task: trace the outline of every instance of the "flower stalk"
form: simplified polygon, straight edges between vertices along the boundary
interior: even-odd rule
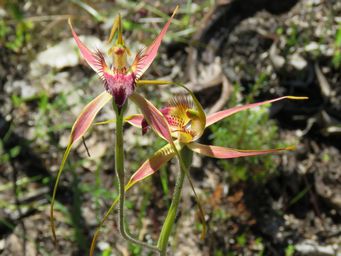
[[[119,227],[119,231],[122,237],[127,241],[135,244],[155,251],[159,251],[157,247],[136,239],[129,234],[130,232],[126,229],[125,220],[125,184],[124,161],[124,150],[123,131],[123,127],[124,119],[123,115],[126,107],[126,103],[121,107],[116,104],[113,99],[113,107],[115,111],[116,117],[116,121],[115,144],[115,170],[117,177],[118,181],[119,199],[119,204],[118,208],[119,212],[117,216]]]
[[[160,249],[160,255],[165,256],[167,252],[167,248],[169,237],[175,222],[176,215],[178,211],[183,186],[186,174],[189,170],[192,160],[193,152],[187,149],[188,148],[184,148],[179,152],[184,164],[183,165],[179,164],[180,168],[180,172],[178,174],[171,204],[169,209],[161,231],[159,238],[157,247]]]

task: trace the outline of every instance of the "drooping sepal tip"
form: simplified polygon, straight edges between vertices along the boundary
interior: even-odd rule
[[[174,16],[177,12],[179,8],[179,5],[177,5],[174,10],[172,16],[173,18]]]
[[[90,102],[84,108],[76,120],[72,128],[68,145],[64,153],[62,161],[57,174],[52,196],[50,208],[50,219],[51,229],[54,241],[56,242],[56,237],[54,219],[54,206],[57,190],[61,175],[64,169],[66,161],[72,148],[73,144],[83,137],[83,136],[87,131],[91,125],[94,119],[97,114],[112,97],[112,96],[105,92],[103,92]]]
[[[71,17],[68,18],[68,23],[69,27],[73,30],[73,27],[71,21]]]
[[[58,243],[57,242],[57,239],[55,230],[54,213],[54,206],[57,190],[61,175],[63,171],[66,161],[71,150],[73,144],[71,140],[70,140],[68,145],[64,153],[63,157],[62,162],[59,168],[54,186],[51,200],[50,209],[50,224],[53,240],[54,244]]]
[[[300,100],[304,100],[309,99],[309,97],[303,96],[286,96],[287,99]]]

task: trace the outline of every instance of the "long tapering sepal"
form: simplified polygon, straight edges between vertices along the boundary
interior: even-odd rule
[[[138,80],[144,73],[149,67],[152,63],[157,55],[157,53],[163,38],[165,35],[171,22],[177,11],[179,7],[177,6],[173,12],[172,16],[170,18],[161,31],[157,37],[153,42],[146,50],[139,52],[136,56],[132,66],[131,67],[136,79]]]
[[[56,179],[53,191],[50,208],[50,217],[51,229],[54,241],[56,241],[55,227],[54,220],[54,205],[57,189],[61,175],[64,169],[65,164],[73,144],[75,143],[84,135],[91,125],[94,119],[97,114],[103,107],[107,102],[111,100],[112,96],[105,92],[103,92],[90,102],[85,107],[81,113],[76,120],[72,128],[68,145],[65,151]]]
[[[208,115],[206,119],[206,127],[207,127],[225,118],[241,111],[257,107],[262,105],[271,103],[285,99],[300,100],[304,100],[309,98],[307,97],[306,97],[286,96],[281,97],[277,98],[274,99],[256,103],[254,103],[246,105],[239,106],[224,110]]]
[[[171,145],[167,144],[141,165],[137,171],[133,174],[125,188],[128,189],[136,183],[152,175],[156,172],[167,162],[173,158],[176,154],[173,150]],[[179,147],[181,147],[180,144]]]
[[[101,78],[103,78],[103,75],[105,71],[107,71],[108,68],[105,61],[104,57],[102,53],[98,51],[97,52],[93,52],[87,48],[87,47],[79,38],[73,27],[70,19],[69,18],[68,23],[75,41],[81,53],[81,54],[86,61],[96,73],[98,73]]]
[[[217,146],[200,144],[200,143],[193,142],[189,144],[186,146],[195,152],[209,157],[221,159],[237,158],[242,157],[254,156],[268,154],[286,150],[293,150],[296,148],[292,146],[281,148],[276,149],[258,150],[244,150],[228,148]]]

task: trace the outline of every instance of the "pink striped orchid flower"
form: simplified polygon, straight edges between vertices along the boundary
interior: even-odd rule
[[[127,56],[131,54],[129,49],[125,44],[122,34],[121,16],[117,17],[112,28],[108,41],[108,43],[113,42],[116,34],[117,34],[117,40],[109,50],[108,53],[114,60],[110,68],[105,60],[103,53],[99,50],[91,51],[83,44],[74,30],[70,20],[69,19],[69,24],[72,34],[83,57],[89,65],[98,75],[103,82],[106,93],[99,94],[99,98],[103,99],[102,104],[98,103],[97,105],[101,106],[104,102],[108,102],[112,96],[118,107],[122,107],[130,95],[134,92],[137,82],[153,62],[157,55],[158,50],[172,20],[178,9],[177,6],[172,15],[157,37],[149,47],[137,53],[132,65],[128,66],[127,61]]]
[[[105,60],[103,53],[98,50],[94,51],[89,50],[81,41],[73,28],[70,19],[69,22],[70,28],[77,45],[83,57],[92,69],[98,74],[99,78],[103,81],[105,90],[87,105],[85,107],[75,122],[71,131],[70,142],[74,143],[80,139],[88,130],[97,114],[112,98],[119,108],[123,106],[129,96],[139,107],[143,107],[134,100],[133,95],[138,81],[155,59],[162,40],[165,35],[170,24],[178,9],[177,6],[172,15],[152,44],[144,50],[137,53],[135,59],[130,67],[127,66],[127,55],[131,54],[129,49],[125,44],[122,35],[121,17],[119,15],[113,25],[108,41],[110,44],[113,40],[117,32],[117,38],[116,43],[109,49],[109,53],[113,58],[113,62],[110,69]]]
[[[282,148],[261,150],[243,150],[203,144],[196,142],[202,135],[205,128],[223,119],[241,111],[257,107],[263,105],[286,99],[291,99],[296,100],[307,99],[307,97],[284,96],[279,98],[232,108],[220,111],[206,116],[199,102],[193,97],[194,103],[188,97],[177,97],[172,100],[169,105],[159,111],[164,115],[169,126],[171,134],[178,149],[187,147],[194,152],[213,158],[224,159],[253,156],[267,154],[285,150],[294,150],[292,146]],[[162,165],[171,160],[176,154],[170,144],[167,144],[142,164],[138,170],[131,177],[126,187],[127,190],[136,183],[153,174],[160,169]],[[143,115],[135,115],[126,119],[127,122],[134,126],[141,128],[144,134],[150,126],[145,120]]]
[[[104,86],[104,91],[86,105],[76,120],[72,127],[68,145],[66,149],[57,175],[52,197],[51,202],[50,215],[51,227],[54,239],[56,240],[54,220],[53,214],[55,197],[61,174],[73,144],[79,141],[84,135],[90,127],[99,111],[112,99],[119,110],[123,107],[129,97],[140,109],[155,131],[162,137],[171,143],[173,142],[167,123],[162,114],[147,100],[135,92],[135,88],[139,85],[139,81],[144,85],[151,83],[155,85],[157,81],[149,81],[140,80],[141,76],[145,73],[156,57],[158,50],[172,20],[178,9],[178,5],[169,19],[151,45],[145,49],[137,53],[132,65],[128,66],[127,61],[127,56],[131,54],[123,39],[122,32],[121,16],[117,17],[111,30],[108,42],[113,44],[108,53],[112,57],[113,61],[110,67],[106,62],[103,53],[98,50],[92,51],[85,46],[78,36],[69,19],[69,24],[73,36],[82,56],[103,82]]]

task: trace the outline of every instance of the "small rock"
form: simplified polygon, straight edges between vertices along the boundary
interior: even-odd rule
[[[298,54],[293,54],[289,59],[289,63],[295,68],[299,70],[303,70],[307,65],[307,61],[301,56]]]
[[[37,94],[37,89],[35,88],[25,80],[18,80],[14,81],[10,81],[5,84],[5,92],[9,94],[10,95],[14,93],[18,94],[19,97],[23,99],[31,98],[32,97]]]
[[[109,243],[101,241],[99,242],[98,243],[97,247],[102,251],[106,250],[106,249],[110,248],[110,247]]]
[[[305,51],[309,52],[317,50],[320,48],[318,43],[314,42],[311,42],[305,46],[304,49]]]
[[[38,66],[48,66],[54,68],[61,69],[67,67],[75,66],[79,64],[80,56],[75,42],[73,38],[69,38],[71,39],[66,39],[57,44],[38,54],[36,61],[33,62],[31,68],[37,69],[42,68]],[[90,48],[88,49],[103,49],[104,45],[97,37],[91,36],[80,36],[81,41]]]
[[[3,251],[5,247],[5,239],[1,239],[3,240],[0,240],[0,251]]]
[[[295,246],[296,251],[302,254],[302,255],[319,256],[327,256],[338,255],[336,249],[331,245],[324,245],[324,246],[317,244],[318,243],[312,240],[305,240]]]
[[[6,243],[6,251],[4,255],[7,253],[10,253],[6,255],[24,255],[23,254],[24,247],[25,248],[25,252],[24,250],[26,256],[32,256],[37,255],[37,253],[34,245],[32,241],[28,240],[29,241],[24,241],[21,239],[15,234],[12,234],[7,238]],[[24,246],[25,243],[25,247]]]
[[[6,16],[6,11],[2,8],[0,8],[0,17],[2,18]]]
[[[285,58],[279,54],[279,51],[275,43],[271,46],[269,53],[269,57],[273,65],[276,69],[280,69],[284,66],[285,62]]]

